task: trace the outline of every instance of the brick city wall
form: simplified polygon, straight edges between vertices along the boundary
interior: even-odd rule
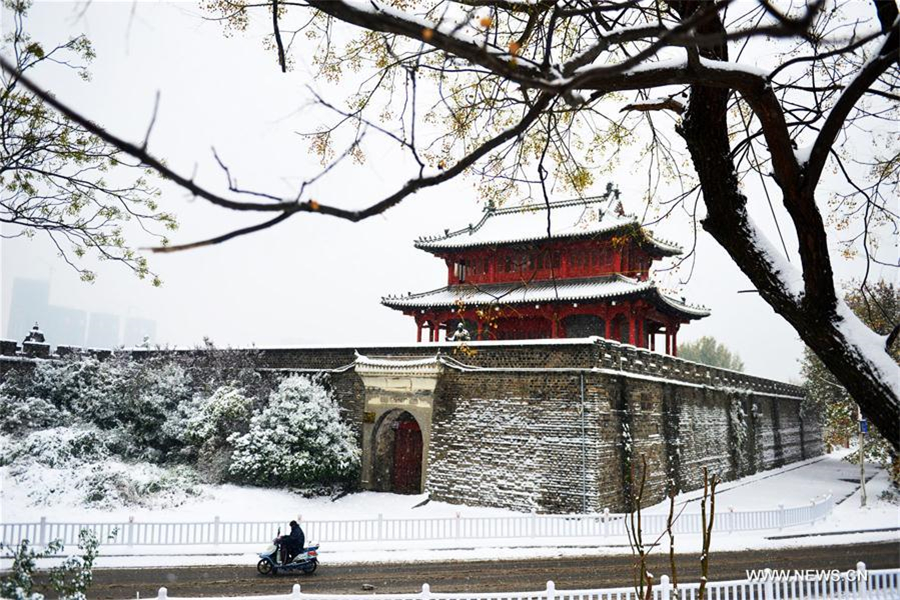
[[[641,456],[647,459],[646,503],[663,499],[670,481],[681,491],[701,486],[703,466],[727,480],[822,453],[819,423],[800,419],[801,387],[710,367],[597,338],[546,342],[472,342],[465,350],[449,343],[358,348],[359,353],[372,358],[424,358],[440,353],[447,359],[435,391],[427,490],[435,500],[543,512],[573,512],[624,509],[632,477],[640,477]],[[345,416],[361,436],[366,393],[360,376],[350,367],[356,357],[355,348],[284,348],[255,350],[250,358],[258,369],[273,376],[294,372],[325,372]],[[39,357],[17,348],[11,357],[8,347],[0,358],[0,373],[72,351],[68,348],[53,354],[42,348]],[[162,352],[195,353],[203,350],[136,350],[135,357]]]
[[[647,459],[646,503],[664,499],[670,479],[677,489],[688,490],[701,487],[703,466],[726,481],[822,453],[821,435],[815,422],[801,432],[800,398],[773,398],[757,393],[638,377],[628,373],[558,373],[451,371],[444,374],[436,392],[427,486],[434,499],[477,505],[500,506],[524,511],[573,512],[625,509],[630,482],[640,479],[641,456]]]

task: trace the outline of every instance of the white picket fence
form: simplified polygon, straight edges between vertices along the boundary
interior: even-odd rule
[[[817,579],[813,577],[795,576],[776,581],[772,578],[761,581],[742,580],[707,583],[705,597],[709,600],[897,600],[900,596],[900,569],[892,569],[867,571],[864,563],[860,562],[855,570]],[[421,594],[391,594],[335,595],[301,593],[301,585],[295,584],[292,593],[280,596],[255,596],[240,598],[229,597],[227,600],[643,600],[632,587],[585,590],[557,590],[550,580],[544,590],[528,592],[507,592],[486,594],[474,592],[446,593],[432,593],[428,584],[423,585]],[[652,587],[652,600],[696,600],[699,596],[699,583],[680,584],[674,588],[666,574]],[[166,587],[160,589],[156,600],[169,600]],[[208,598],[204,600],[226,600],[225,599]]]
[[[380,515],[372,519],[300,521],[307,539],[327,543],[350,542],[511,539],[518,538],[598,538],[627,535],[628,515],[605,512],[597,514],[579,515],[544,515],[536,514],[506,517],[466,517],[458,515],[444,518],[390,519]],[[92,529],[103,544],[123,546],[166,545],[222,545],[257,544],[269,542],[279,528],[284,529],[287,521],[245,522],[222,521],[217,517],[207,522],[139,522],[73,523],[51,522],[43,518],[38,522],[0,524],[0,541],[13,546],[25,538],[39,547],[57,539],[68,545],[77,543],[80,529]],[[815,522],[829,514],[835,502],[830,494],[803,506],[765,510],[719,510],[715,517],[714,530],[721,533],[782,528]],[[674,525],[675,533],[688,534],[701,532],[701,517],[699,513],[681,513]],[[658,534],[666,531],[666,514],[642,514],[642,529],[645,534]]]

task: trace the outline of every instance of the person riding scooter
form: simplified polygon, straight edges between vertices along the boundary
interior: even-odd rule
[[[281,554],[282,564],[289,564],[303,549],[305,541],[305,536],[297,521],[290,521],[290,534],[278,537],[278,541],[281,545]]]

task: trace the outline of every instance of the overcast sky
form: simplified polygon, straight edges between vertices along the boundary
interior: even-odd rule
[[[356,224],[316,215],[302,215],[268,231],[212,248],[149,258],[165,284],[157,290],[116,265],[100,264],[96,283],[86,284],[58,258],[47,239],[2,241],[2,335],[9,338],[8,313],[12,283],[17,277],[50,280],[50,304],[156,320],[155,344],[194,345],[207,336],[220,345],[380,344],[414,342],[416,329],[412,319],[379,305],[381,295],[434,289],[447,283],[443,262],[412,247],[414,238],[477,221],[482,209],[476,198],[473,180],[458,180],[412,197],[380,217]],[[226,38],[219,24],[204,21],[195,3],[93,3],[82,13],[83,5],[60,2],[35,4],[26,25],[36,39],[47,44],[84,31],[97,49],[90,84],[68,72],[49,69],[34,73],[37,80],[118,135],[136,141],[143,139],[158,91],[161,102],[149,149],[184,174],[196,171],[199,180],[221,191],[224,180],[209,151],[214,146],[244,186],[289,195],[299,180],[315,172],[319,164],[297,132],[313,130],[324,114],[309,107],[305,86],[310,84],[328,98],[339,102],[343,88],[314,81],[302,47],[294,52],[295,71],[283,75],[262,43],[262,27]],[[737,293],[753,287],[709,236],[699,231],[696,266],[689,284],[677,288],[677,277],[663,276],[661,282],[692,302],[712,308],[712,316],[682,328],[678,339],[683,342],[708,334],[718,338],[742,357],[749,373],[785,380],[796,379],[802,346],[793,330],[754,293]],[[347,169],[314,190],[322,202],[359,207],[386,195],[413,173],[398,151],[384,142],[365,164]],[[173,242],[193,241],[257,219],[215,208],[159,181],[166,209],[176,213],[182,226]],[[639,212],[642,179],[626,164],[612,177],[622,190],[626,211]],[[690,245],[690,225],[681,218],[655,227],[660,236]],[[835,257],[835,268],[839,281],[861,275],[861,265]],[[756,219],[774,239],[773,222],[766,209]],[[765,208],[761,194],[750,186],[748,192],[757,211]],[[130,239],[137,246],[150,241],[135,233]],[[10,28],[9,14],[3,14],[4,33]],[[608,180],[600,179],[595,192],[601,193]],[[52,331],[46,331],[49,343],[55,344]]]

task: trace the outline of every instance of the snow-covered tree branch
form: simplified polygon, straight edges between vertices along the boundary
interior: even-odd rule
[[[835,244],[845,253],[859,252],[872,262],[896,266],[896,246],[874,243],[880,232],[896,235],[899,216],[893,201],[900,190],[900,157],[895,132],[898,115],[898,11],[895,2],[876,0],[870,3],[814,2],[799,6],[784,2],[656,2],[447,0],[413,3],[372,0],[248,2],[244,0],[204,0],[208,15],[239,31],[256,12],[274,28],[272,47],[279,70],[290,64],[291,45],[283,41],[302,35],[311,46],[317,84],[342,81],[339,100],[316,94],[316,101],[335,116],[333,122],[305,134],[311,149],[322,157],[323,171],[304,175],[292,197],[234,188],[214,191],[173,170],[144,146],[125,141],[38,89],[32,90],[65,115],[195,195],[223,208],[267,214],[267,220],[184,247],[214,244],[271,227],[297,214],[313,212],[356,221],[380,214],[423,189],[460,176],[476,177],[482,199],[494,203],[543,192],[543,187],[587,195],[598,176],[612,171],[627,149],[646,172],[648,205],[667,215],[680,206],[724,248],[770,306],[788,321],[896,448],[900,445],[900,388],[896,366],[886,352],[887,339],[860,324],[838,299],[832,262]],[[366,199],[365,209],[349,210],[325,194],[312,198],[311,182],[326,182],[338,163],[366,160],[367,135],[397,142],[415,167],[400,177],[393,193]],[[748,182],[761,183],[771,207],[780,200],[789,222],[777,223],[780,240],[768,241],[745,194]],[[833,169],[844,181],[823,190],[823,174]],[[688,200],[698,188],[703,200],[699,214]],[[664,183],[677,183],[683,193],[672,195]]]

